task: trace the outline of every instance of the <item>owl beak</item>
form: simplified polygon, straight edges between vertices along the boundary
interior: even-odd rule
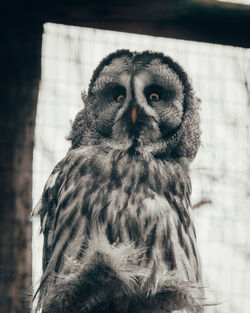
[[[137,117],[137,112],[135,107],[133,107],[131,113],[131,115],[132,123],[135,124]]]

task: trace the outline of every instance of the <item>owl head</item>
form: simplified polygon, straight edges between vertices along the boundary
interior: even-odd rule
[[[72,149],[91,144],[103,145],[115,149],[120,149],[133,154],[151,154],[157,157],[185,158],[190,161],[194,158],[200,145],[199,110],[198,101],[194,94],[189,78],[180,65],[167,56],[161,53],[145,51],[141,52],[132,52],[128,50],[119,50],[104,58],[94,72],[89,85],[88,94],[83,96],[85,107],[77,115],[72,128],[70,136],[72,143]]]

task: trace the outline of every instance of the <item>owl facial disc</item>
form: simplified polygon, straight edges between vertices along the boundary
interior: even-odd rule
[[[141,52],[132,52],[128,50],[118,50],[105,58],[95,70],[89,86],[88,94],[85,99],[85,108],[79,113],[73,126],[70,138],[74,148],[91,144],[99,144],[124,151],[136,146],[135,151],[140,154],[150,153],[154,155],[178,157],[184,157],[191,161],[196,154],[200,144],[199,111],[199,102],[193,91],[189,78],[180,65],[167,56],[160,53],[147,51]]]

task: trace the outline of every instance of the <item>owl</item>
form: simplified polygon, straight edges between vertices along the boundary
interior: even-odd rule
[[[35,210],[35,214],[40,215],[42,232],[44,236],[43,257],[43,272],[36,296],[38,300],[37,311],[41,309],[43,313],[118,313],[157,313],[178,311],[191,312],[203,312],[203,288],[199,254],[197,250],[195,230],[190,211],[191,184],[189,174],[189,164],[194,159],[200,144],[199,102],[194,94],[189,78],[180,65],[162,53],[146,51],[142,52],[132,52],[128,50],[119,50],[105,57],[94,72],[87,93],[83,95],[84,107],[75,118],[69,137],[71,146],[64,159],[56,165],[45,186],[42,197]]]

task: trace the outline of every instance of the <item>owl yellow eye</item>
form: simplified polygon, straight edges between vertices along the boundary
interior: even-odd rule
[[[160,97],[157,93],[151,93],[149,96],[149,100],[152,101],[156,101],[154,102],[159,101]]]
[[[121,102],[125,99],[125,96],[122,94],[118,95],[116,98],[116,102],[120,103]]]

